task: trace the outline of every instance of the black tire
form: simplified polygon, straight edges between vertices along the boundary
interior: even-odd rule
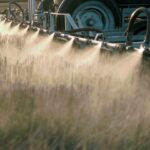
[[[63,1],[58,9],[58,13],[68,13],[71,14],[72,17],[73,17],[74,20],[76,20],[76,16],[75,16],[77,13],[76,13],[78,10],[81,10],[82,11],[84,9],[84,6],[86,6],[89,5],[89,9],[85,8],[85,10],[87,10],[87,15],[89,10],[90,10],[90,7],[93,7],[93,10],[91,9],[91,12],[93,11],[94,12],[95,11],[95,14],[98,12],[99,12],[99,17],[101,12],[101,15],[104,15],[104,17],[103,16],[101,17],[101,20],[103,20],[103,22],[101,23],[101,25],[99,24],[99,26],[98,26],[98,23],[97,24],[96,26],[92,26],[92,25],[90,26],[88,23],[87,24],[84,24],[84,22],[83,23],[85,26],[82,27],[93,27],[93,28],[95,27],[103,30],[109,30],[109,29],[112,29],[116,27],[121,25],[121,14],[119,9],[117,5],[113,0],[63,0]],[[57,26],[59,30],[61,30],[64,29],[64,27],[62,23],[62,18],[58,17],[58,19],[57,19]],[[96,18],[98,15],[96,16],[94,21],[98,22],[96,19]],[[99,23],[100,23],[100,19],[99,19]],[[96,10],[97,7],[97,12],[95,10]],[[84,15],[83,15],[83,18],[84,18]],[[83,21],[84,19],[81,19]],[[114,16],[113,14],[115,14]],[[107,24],[107,26],[105,26]],[[91,18],[92,18],[92,15]],[[95,8],[95,10],[94,9]],[[86,20],[85,21],[86,22]]]

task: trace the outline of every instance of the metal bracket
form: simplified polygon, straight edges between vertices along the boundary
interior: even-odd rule
[[[64,16],[65,22],[65,30],[68,30],[69,28],[74,29],[79,29],[79,28],[73,19],[70,14],[66,13],[50,13],[50,27],[49,31],[52,32],[56,31],[55,30],[55,21],[56,23],[55,18],[59,16]]]

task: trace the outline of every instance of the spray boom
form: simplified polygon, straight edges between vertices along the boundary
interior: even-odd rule
[[[60,13],[46,12],[38,10],[37,12],[37,7],[36,0],[28,0],[28,16],[26,20],[24,19],[21,23],[20,27],[26,27],[26,25],[30,25],[28,31],[32,31],[34,32],[38,30],[40,35],[48,35],[54,33],[54,39],[60,40],[66,42],[64,41],[68,41],[72,38],[74,39],[73,43],[74,45],[78,45],[81,47],[92,45],[97,45],[102,42],[101,47],[102,51],[107,51],[112,53],[115,52],[119,52],[134,51],[138,49],[142,49],[143,51],[143,56],[146,57],[150,57],[150,14],[149,10],[143,7],[136,9],[132,14],[129,21],[125,36],[118,36],[117,41],[111,41],[115,36],[113,32],[109,33],[107,33],[98,29],[86,28],[79,28],[78,26],[70,15],[70,14]],[[141,35],[137,36],[133,35],[135,22],[136,22],[139,15],[144,13],[146,15],[147,21],[147,26],[146,33],[144,37],[144,41],[141,37],[140,42],[132,37],[137,37]],[[65,28],[62,32],[57,30],[55,18],[57,18],[58,17],[64,17],[65,27]],[[12,25],[18,23],[17,21],[10,17],[7,17],[10,18],[6,21],[12,21]],[[21,11],[23,12],[21,7],[17,4]],[[11,6],[13,4],[12,1],[9,5]],[[95,34],[91,34],[92,31]],[[87,34],[82,34],[83,32]],[[25,16],[27,15],[22,15]],[[36,19],[39,18],[41,19]]]

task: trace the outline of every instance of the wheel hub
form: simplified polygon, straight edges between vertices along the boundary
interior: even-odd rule
[[[89,26],[91,26],[91,27],[95,25],[95,21],[92,19],[88,19],[90,20],[87,20],[86,24]]]
[[[101,28],[102,30],[105,26],[105,20],[104,22],[102,18],[103,18],[101,13],[96,10],[83,10],[85,11],[81,11],[78,15],[78,16],[80,19],[82,25],[86,27]]]

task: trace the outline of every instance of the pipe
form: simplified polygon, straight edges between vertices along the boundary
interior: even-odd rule
[[[29,20],[31,24],[32,24],[34,20],[34,16],[36,9],[36,0],[28,0],[28,4],[29,16]]]
[[[132,14],[130,19],[129,22],[126,34],[127,39],[126,44],[127,46],[131,46],[132,44],[132,40],[134,28],[135,23],[138,16],[142,13],[144,13],[146,15],[147,19],[147,25],[146,34],[144,38],[143,45],[144,43],[144,47],[148,47],[150,44],[150,12],[148,11],[149,10],[143,7],[139,7],[141,8],[136,9]]]
[[[54,32],[54,36],[53,40],[57,42],[58,41],[64,43],[65,43],[71,40],[71,39],[75,39],[73,41],[73,46],[76,47],[81,48],[79,49],[85,48],[91,46],[95,46],[100,44],[101,42],[89,39],[78,37],[77,37],[70,35],[60,32]]]

